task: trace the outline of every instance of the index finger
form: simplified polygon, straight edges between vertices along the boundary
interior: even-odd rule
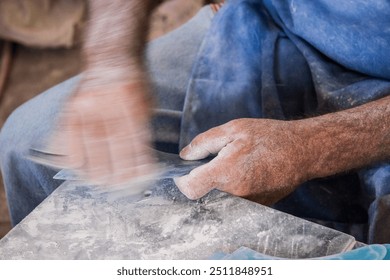
[[[192,200],[198,199],[202,197],[212,190],[218,188],[223,184],[224,177],[226,181],[226,176],[223,171],[224,170],[221,159],[221,156],[218,156],[212,160],[208,163],[194,169],[187,175],[178,178],[174,178],[174,182],[182,193],[188,198]]]
[[[203,159],[207,157],[212,154],[217,154],[225,147],[234,140],[234,138],[231,133],[231,123],[227,123],[210,129],[209,130],[198,135],[193,139],[189,145],[184,148],[180,153],[180,157],[185,160],[196,160]]]

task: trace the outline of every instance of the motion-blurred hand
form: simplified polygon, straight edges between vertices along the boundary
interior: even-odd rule
[[[145,82],[140,81],[129,84],[112,84],[108,83],[97,86],[91,86],[84,82],[80,83],[78,89],[70,99],[64,111],[60,116],[59,124],[47,148],[48,153],[56,156],[48,157],[46,163],[61,168],[74,169],[81,177],[87,181],[101,185],[118,185],[154,172],[154,159],[149,145],[151,141],[151,135],[149,127],[150,109],[149,91]]]
[[[59,122],[47,147],[44,151],[36,153],[40,162],[56,167],[70,169],[76,172],[81,179],[100,185],[124,185],[130,181],[140,183],[146,177],[150,178],[155,170],[154,158],[149,146],[151,142],[151,134],[149,126],[150,114],[150,98],[147,71],[144,63],[146,40],[149,28],[150,17],[153,11],[161,2],[153,0],[117,0],[113,1],[97,0],[88,0],[88,19],[84,33],[81,54],[84,64],[83,78],[76,91],[69,100],[60,116]]]
[[[213,189],[217,189],[264,204],[273,204],[293,191],[300,183],[305,181],[308,176],[306,167],[307,161],[301,139],[302,135],[298,133],[296,125],[291,122],[261,119],[238,119],[214,128],[199,135],[186,147],[181,151],[180,156],[186,160],[196,160],[205,158],[212,154],[218,155],[208,163],[195,169],[188,175],[175,179],[175,183],[186,196],[191,199],[197,199],[203,196]]]

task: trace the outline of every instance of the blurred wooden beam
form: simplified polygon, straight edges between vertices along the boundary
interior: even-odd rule
[[[11,68],[12,58],[12,42],[8,41],[4,41],[2,49],[1,59],[0,70],[0,104],[4,95],[5,88],[9,74],[10,68]]]

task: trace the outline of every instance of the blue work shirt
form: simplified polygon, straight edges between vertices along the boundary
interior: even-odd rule
[[[390,0],[361,0],[347,1],[325,0],[230,0],[215,16],[211,27],[203,42],[195,63],[185,99],[179,146],[184,147],[197,135],[211,128],[237,118],[270,118],[288,120],[332,112],[356,106],[386,96],[390,94]],[[274,207],[281,210],[322,223],[353,234],[363,241],[374,243],[390,243],[390,166],[385,163],[354,173],[310,181]]]

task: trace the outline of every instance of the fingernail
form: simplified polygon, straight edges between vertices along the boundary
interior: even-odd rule
[[[190,156],[191,152],[191,144],[189,144],[180,151],[180,154],[179,154],[182,159],[185,159]]]

